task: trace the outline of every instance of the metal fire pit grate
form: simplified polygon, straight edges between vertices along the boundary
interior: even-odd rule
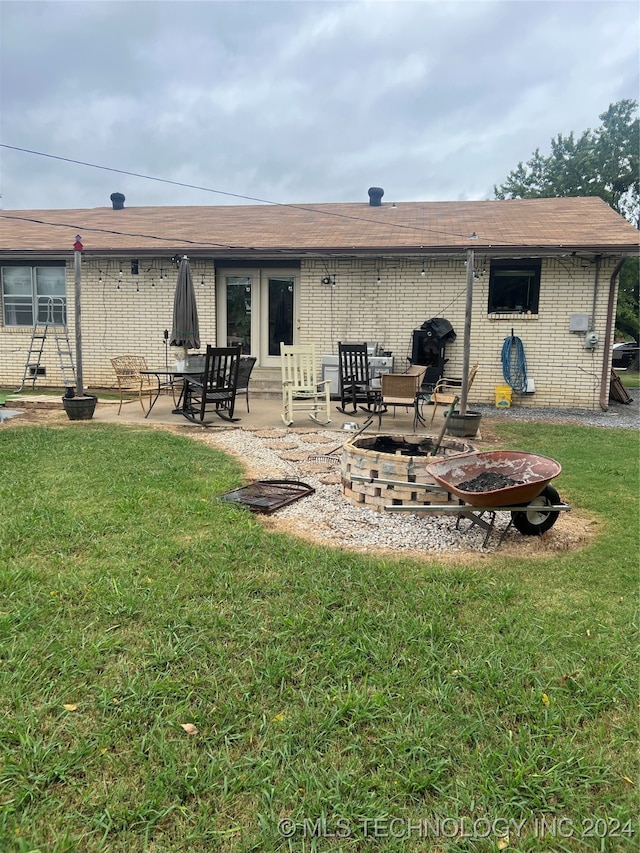
[[[314,488],[303,482],[292,480],[264,480],[255,482],[221,495],[222,499],[246,505],[251,511],[266,514],[270,514],[283,507],[315,492]]]

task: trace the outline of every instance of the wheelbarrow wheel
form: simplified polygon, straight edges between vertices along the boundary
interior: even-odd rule
[[[524,511],[512,511],[512,517],[513,523],[517,530],[525,535],[540,536],[552,527],[558,519],[559,511],[545,511],[545,507],[560,503],[560,496],[554,487],[547,485],[539,496],[532,500]]]

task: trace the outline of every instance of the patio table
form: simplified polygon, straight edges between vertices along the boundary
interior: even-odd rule
[[[145,420],[149,416],[164,387],[173,389],[176,379],[183,379],[188,376],[194,376],[199,377],[203,375],[204,371],[204,361],[201,370],[199,364],[191,366],[187,365],[182,368],[166,366],[158,367],[152,367],[139,371],[142,374],[156,377],[157,387],[156,392],[148,410],[145,415]],[[179,398],[173,413],[177,414],[183,414],[184,390],[184,382],[183,384]]]

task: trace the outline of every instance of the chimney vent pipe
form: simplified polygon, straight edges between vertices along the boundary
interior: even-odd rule
[[[384,194],[384,189],[379,187],[372,187],[368,189],[369,201],[369,206],[381,206],[382,202],[382,198]]]
[[[114,210],[120,210],[124,209],[125,196],[121,193],[117,192],[113,192],[110,197]]]

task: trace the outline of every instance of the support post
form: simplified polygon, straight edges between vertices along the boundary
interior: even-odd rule
[[[75,294],[75,333],[76,355],[76,396],[84,396],[83,376],[82,367],[82,341],[81,318],[81,277],[82,251],[83,247],[80,235],[77,235],[74,245],[74,272]]]
[[[460,402],[460,415],[467,415],[468,382],[470,358],[470,348],[471,326],[474,272],[474,250],[468,248],[466,262],[466,296],[465,317],[463,341],[463,353],[462,380]]]

